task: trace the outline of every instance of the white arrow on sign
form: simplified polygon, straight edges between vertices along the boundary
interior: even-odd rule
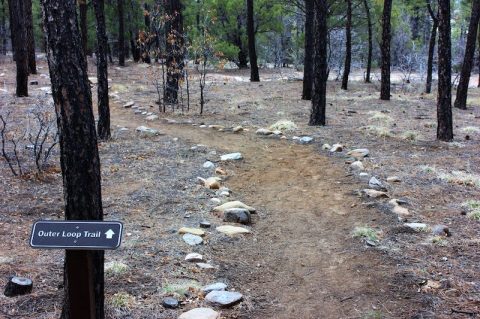
[[[113,230],[109,229],[105,234],[107,239],[112,239],[115,234]]]

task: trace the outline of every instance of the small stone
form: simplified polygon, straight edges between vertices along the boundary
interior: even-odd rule
[[[220,199],[216,198],[212,198],[209,200],[216,204],[220,204],[222,201]]]
[[[38,85],[38,81],[30,81],[30,85]]]
[[[134,101],[130,101],[126,103],[122,106],[125,108],[131,108],[135,103]]]
[[[223,225],[225,226],[220,226],[216,228],[216,230],[227,235],[231,236],[239,234],[243,234],[250,233],[250,232],[248,229],[241,227],[232,226],[228,225]]]
[[[140,114],[143,112],[140,110],[135,110],[134,113],[136,115]]]
[[[397,176],[392,176],[387,178],[387,182],[397,182],[395,183],[401,182],[401,179]]]
[[[179,303],[177,299],[171,297],[167,297],[163,299],[162,304],[165,308],[170,309],[175,309],[179,307]]]
[[[98,81],[97,77],[89,77],[88,80],[93,84],[97,84],[98,82]]]
[[[343,150],[343,145],[339,144],[335,144],[330,148],[330,152],[333,153],[338,152],[342,152]]]
[[[215,173],[218,175],[227,176],[228,174],[226,170],[221,167],[219,167],[215,169]]]
[[[224,291],[228,286],[224,283],[219,283],[221,282],[212,284],[206,286],[201,289],[203,292],[208,294],[209,293],[213,291]]]
[[[183,227],[178,230],[179,235],[180,234],[190,234],[200,236],[204,236],[206,232],[200,229],[185,227]]]
[[[451,235],[451,233],[448,226],[444,225],[435,225],[432,229],[432,233],[437,236],[441,236],[450,237]]]
[[[203,228],[209,228],[211,227],[211,223],[207,221],[201,221],[200,223],[200,227]]]
[[[251,215],[249,211],[249,210],[241,208],[231,208],[225,210],[224,213],[223,221],[225,222],[238,223],[247,225],[251,223]]]
[[[243,295],[237,292],[221,291],[212,291],[206,295],[205,300],[211,303],[219,305],[223,307],[226,307],[231,306],[237,303],[242,300],[243,296]]]
[[[360,149],[355,149],[348,152],[347,155],[355,158],[358,160],[360,160],[364,158],[365,157],[369,156],[369,150],[364,148]]]
[[[258,135],[261,135],[266,136],[274,134],[272,133],[274,132],[268,129],[262,128],[261,128],[256,131],[257,136]]]
[[[144,111],[140,114],[143,115],[147,115],[147,113],[148,112]]]
[[[386,189],[382,183],[375,177],[371,177],[368,184],[369,184],[369,187],[379,190],[386,191]]]
[[[229,153],[231,154],[226,154],[221,156],[221,161],[222,161],[240,160],[244,158],[243,157],[241,153]]]
[[[182,314],[177,318],[180,319],[218,319],[220,318],[220,314],[212,309],[208,308],[196,308]]]
[[[323,150],[329,150],[333,147],[329,144],[323,144],[322,147]]]
[[[403,220],[410,216],[411,216],[411,214],[407,208],[397,205],[396,205],[391,209],[393,213],[397,215],[400,220]]]
[[[213,210],[219,212],[223,212],[228,209],[233,208],[241,208],[246,209],[252,213],[256,212],[255,208],[249,206],[239,201],[232,201],[223,204],[214,208]]]
[[[195,246],[200,244],[204,242],[203,241],[202,237],[195,235],[193,235],[188,233],[182,236],[183,239],[188,245]]]
[[[356,161],[352,163],[351,162],[350,167],[354,170],[358,171],[362,171],[364,170],[364,166],[362,162],[360,161]]]
[[[195,253],[190,253],[185,257],[185,261],[192,262],[199,262],[203,261],[203,256],[201,254]]]
[[[224,126],[220,125],[209,125],[209,128],[219,131],[223,131],[225,128]]]
[[[145,118],[146,121],[154,121],[158,119],[159,117],[156,115],[150,115]],[[146,114],[148,115],[148,113]]]
[[[147,135],[155,136],[160,134],[159,131],[156,130],[145,126],[140,126],[136,128],[136,131],[141,133]]]
[[[237,126],[232,129],[233,133],[239,133],[245,130],[244,129],[242,126]]]
[[[203,128],[207,128],[207,126],[205,125],[201,125],[198,127]]]
[[[215,267],[207,263],[196,263],[197,266],[201,269],[207,270],[211,270],[215,269]]]
[[[211,169],[215,168],[215,164],[210,161],[206,161],[203,165],[203,168],[207,169]]]
[[[299,139],[299,143],[305,145],[305,144],[309,144],[313,142],[313,138],[308,136],[304,136]]]
[[[227,191],[221,191],[218,195],[222,197],[230,197],[231,193]]]
[[[199,177],[196,178],[207,188],[210,189],[220,189],[221,185],[221,178],[217,177],[210,177],[206,179]]]
[[[279,130],[276,130],[272,132],[274,134],[272,135],[280,136],[278,135],[283,135],[283,132]]]
[[[423,223],[405,223],[404,226],[405,226],[412,229],[416,231],[424,231],[428,228],[427,224]]]

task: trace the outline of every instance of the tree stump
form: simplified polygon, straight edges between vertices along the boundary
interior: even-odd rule
[[[33,283],[31,279],[20,277],[11,277],[8,282],[5,288],[4,295],[8,297],[13,297],[15,296],[27,294],[31,292],[33,287]]]

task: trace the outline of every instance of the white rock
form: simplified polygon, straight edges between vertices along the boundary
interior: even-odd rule
[[[360,161],[356,161],[352,163],[351,162],[350,166],[353,170],[362,171],[364,170],[364,166],[362,162]]]
[[[216,228],[216,230],[227,235],[231,236],[239,234],[243,234],[250,233],[250,232],[248,229],[241,227],[226,225],[222,226],[220,226]]]
[[[223,212],[228,209],[235,208],[240,208],[249,210],[252,214],[253,213],[257,210],[256,209],[243,203],[239,201],[232,201],[223,204],[214,208],[213,210],[219,212]]]
[[[196,263],[197,266],[202,269],[206,270],[210,270],[215,269],[215,267],[207,263]]]
[[[206,161],[203,165],[203,168],[207,169],[211,169],[215,168],[215,164],[210,161]]]
[[[223,291],[228,287],[227,284],[219,282],[220,283],[216,283],[205,286],[201,289],[203,292],[208,293],[212,291]]]
[[[368,197],[375,198],[389,197],[387,193],[382,191],[378,191],[373,189],[364,189],[363,191]]]
[[[218,319],[220,318],[220,314],[212,309],[208,308],[196,308],[182,314],[177,318],[180,319]]]
[[[209,200],[216,204],[220,204],[222,201],[220,199],[216,198],[212,198]]]
[[[242,300],[243,296],[243,295],[237,292],[221,291],[212,291],[206,295],[205,300],[211,303],[217,304],[221,306],[226,307],[230,306]]]
[[[156,130],[145,126],[140,126],[136,128],[136,131],[147,135],[158,135],[160,134],[159,131]]]
[[[195,246],[200,244],[204,242],[203,241],[202,237],[195,235],[193,235],[188,233],[182,236],[183,239],[188,245]]]
[[[323,144],[322,147],[323,150],[329,150],[333,147],[331,145],[326,143],[327,144]]]
[[[135,103],[134,101],[130,101],[126,103],[122,106],[125,108],[131,108]]]
[[[237,126],[232,129],[233,133],[239,133],[245,130],[244,129],[242,126]]]
[[[361,159],[368,156],[369,154],[369,150],[364,148],[362,149],[355,149],[348,152],[347,155],[353,157],[357,159]]]
[[[148,121],[154,121],[158,119],[159,117],[156,115],[150,115],[146,117],[145,120]]]
[[[190,253],[185,257],[185,261],[192,262],[198,262],[203,261],[203,256],[201,254],[195,253]]]
[[[428,228],[427,224],[423,223],[405,223],[404,226],[405,226],[412,229],[416,231],[423,231],[427,229]]]
[[[305,137],[301,137],[299,141],[300,144],[310,144],[313,140],[313,138],[308,136],[303,136]]]
[[[243,157],[241,153],[229,153],[231,154],[226,154],[221,156],[221,161],[239,160],[243,159]]]
[[[374,176],[370,178],[369,183],[369,187],[377,189],[384,189],[384,187],[382,183],[375,177]]]
[[[207,128],[207,125],[201,125],[198,127],[203,128]]]
[[[401,179],[397,176],[391,176],[387,178],[387,182],[397,182],[395,183],[401,182]]]
[[[339,144],[335,144],[330,148],[330,152],[333,153],[338,152],[342,152],[343,150],[343,145]]]
[[[279,130],[276,130],[272,132],[273,134],[278,136],[279,135],[283,135],[283,132]]]

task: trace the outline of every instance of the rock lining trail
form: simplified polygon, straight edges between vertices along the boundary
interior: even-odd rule
[[[370,249],[351,236],[354,227],[377,221],[376,213],[359,204],[355,191],[362,187],[354,177],[345,173],[341,165],[311,146],[293,144],[289,141],[266,139],[255,135],[254,131],[235,134],[192,125],[166,124],[160,121],[149,121],[148,126],[163,134],[195,144],[202,144],[226,153],[240,152],[244,160],[221,164],[235,174],[224,184],[233,190],[237,196],[231,200],[242,200],[258,210],[252,229],[255,236],[241,243],[215,249],[217,253],[212,259],[229,265],[228,273],[220,269],[218,275],[234,283],[245,296],[244,302],[249,304],[247,313],[240,314],[239,318],[360,318],[367,314],[378,311],[383,317],[400,318],[407,301],[403,297],[403,288],[394,284],[395,266],[378,252]],[[144,119],[128,110],[113,106],[112,111],[113,123],[133,130],[138,126],[145,125]]]

